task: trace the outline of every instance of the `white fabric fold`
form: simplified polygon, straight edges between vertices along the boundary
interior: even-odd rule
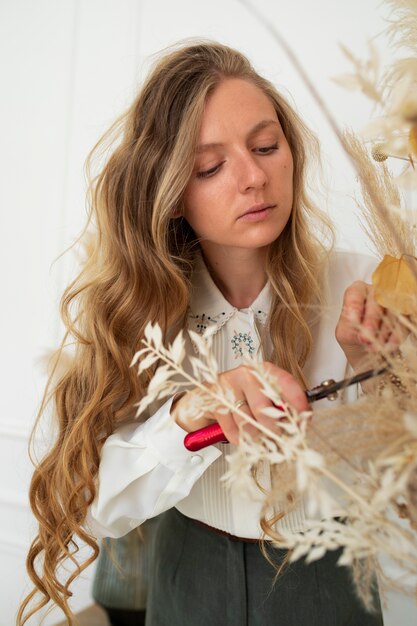
[[[189,494],[194,484],[208,467],[221,453],[213,445],[196,453],[189,452],[184,445],[184,438],[187,433],[175,423],[170,414],[172,397],[148,420],[142,424],[133,423],[123,426],[108,438],[103,448],[99,474],[98,494],[89,512],[88,526],[95,536],[122,536],[148,519],[172,507]]]

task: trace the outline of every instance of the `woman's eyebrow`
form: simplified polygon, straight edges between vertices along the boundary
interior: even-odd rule
[[[275,120],[271,119],[265,119],[267,120],[262,120],[255,125],[248,133],[247,137],[250,138],[258,132],[269,126],[274,125],[279,127],[279,123]],[[224,144],[220,142],[209,142],[211,143],[202,144],[198,146],[196,150],[197,154],[199,154],[203,152],[211,149],[215,149],[223,146]]]
[[[199,154],[203,152],[208,150],[213,149],[220,147],[221,147],[225,144],[219,143],[215,143],[211,142],[213,143],[208,143],[199,145],[196,150],[197,153]]]
[[[249,131],[248,135],[249,139],[251,137],[261,130],[272,125],[274,125],[278,127],[280,126],[277,120],[271,119],[265,119],[267,120],[263,120],[258,123]]]

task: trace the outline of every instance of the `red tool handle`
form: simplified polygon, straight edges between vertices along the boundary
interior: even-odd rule
[[[187,449],[191,451],[196,451],[213,444],[222,442],[229,443],[225,436],[219,423],[213,423],[213,424],[190,433],[185,436],[184,444]]]
[[[382,374],[388,371],[387,367],[375,369],[365,371],[350,378],[336,382],[332,379],[326,380],[316,387],[305,391],[308,401],[311,403],[323,398],[336,394],[337,398],[337,392],[345,387]],[[228,443],[222,430],[218,423],[214,423],[209,426],[200,429],[187,435],[184,440],[184,444],[187,449],[191,451],[196,451],[202,448],[216,443],[223,442]]]
[[[216,422],[208,426],[187,434],[184,439],[184,444],[187,449],[191,451],[196,451],[213,444],[222,442],[224,443],[228,443],[228,441],[224,434],[220,424]]]

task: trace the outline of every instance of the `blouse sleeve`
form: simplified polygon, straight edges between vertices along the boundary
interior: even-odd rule
[[[183,443],[186,432],[174,422],[170,414],[172,398],[144,423],[133,423],[125,425],[113,433],[106,441],[103,447],[99,469],[96,497],[90,508],[86,526],[95,537],[121,537],[145,521],[174,506],[189,494],[193,486],[205,471],[222,453],[217,447],[210,446],[196,453],[188,451]]]

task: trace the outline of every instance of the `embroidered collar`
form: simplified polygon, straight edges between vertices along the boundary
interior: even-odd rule
[[[216,326],[216,333],[230,319],[240,311],[228,302],[214,282],[207,268],[201,255],[198,256],[192,278],[192,287],[188,317],[188,327],[202,335],[207,328]],[[239,310],[251,314],[262,324],[265,324],[269,311],[272,297],[269,283],[267,283],[252,304],[247,308]]]

